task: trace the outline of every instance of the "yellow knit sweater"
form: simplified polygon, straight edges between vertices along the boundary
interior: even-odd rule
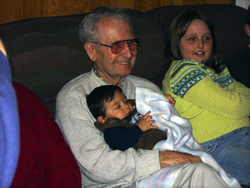
[[[173,61],[163,80],[163,93],[170,94],[174,97],[176,101],[175,108],[181,116],[187,118],[192,125],[194,138],[200,143],[208,141],[221,136],[234,130],[243,127],[250,127],[249,117],[250,115],[250,89],[240,83],[233,80],[226,67],[223,72],[218,75],[214,71],[203,64],[197,61],[186,59],[178,61]]]

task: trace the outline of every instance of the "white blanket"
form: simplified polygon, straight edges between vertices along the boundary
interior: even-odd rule
[[[168,150],[183,152],[198,156],[202,159],[203,162],[211,166],[218,171],[225,182],[231,187],[236,188],[241,187],[238,181],[233,177],[225,172],[215,160],[212,156],[205,151],[200,144],[197,143],[192,134],[192,127],[188,120],[178,115],[174,108],[163,95],[155,92],[151,90],[143,88],[136,88],[136,105],[138,112],[144,115],[150,110],[152,116],[155,121],[155,125],[161,130],[167,133],[167,139],[157,143],[153,149],[156,149],[161,151]],[[156,172],[150,176],[141,178],[137,183],[137,187],[161,187],[168,188],[172,187],[175,179],[179,172],[185,165],[174,165],[176,166],[167,167]]]

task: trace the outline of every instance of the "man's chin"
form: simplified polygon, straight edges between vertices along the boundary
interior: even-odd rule
[[[128,69],[130,70],[124,70],[120,71],[122,70],[118,71],[120,76],[125,77],[129,75],[130,73],[131,75],[132,69]]]
[[[125,73],[120,75],[121,77],[126,78],[129,74],[130,76],[131,71],[130,73],[126,73],[125,75]]]

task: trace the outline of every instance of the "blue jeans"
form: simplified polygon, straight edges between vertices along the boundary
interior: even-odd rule
[[[205,149],[205,150],[213,156],[221,166],[224,170],[233,176],[238,180],[240,184],[246,185],[250,185],[250,128],[248,127],[246,128],[241,128],[233,131],[227,134],[207,142],[201,144]]]

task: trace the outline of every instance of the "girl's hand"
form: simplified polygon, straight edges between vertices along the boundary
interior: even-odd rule
[[[165,94],[164,96],[166,96],[164,97],[168,99],[170,104],[173,106],[174,106],[176,102],[174,98],[175,97],[170,96],[172,95]]]
[[[158,129],[158,127],[151,125],[156,122],[154,121],[156,120],[152,120],[152,116],[148,115],[150,114],[150,111],[148,111],[141,119],[138,123],[138,125],[143,132],[144,132],[151,129]]]

